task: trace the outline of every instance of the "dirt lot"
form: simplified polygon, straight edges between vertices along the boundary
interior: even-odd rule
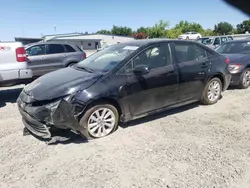
[[[0,91],[0,177],[0,187],[51,188],[65,187],[70,188],[87,187],[116,187],[151,187],[208,188],[219,187],[250,188],[250,107],[249,103],[250,95],[250,90],[229,90],[224,93],[223,98],[216,105],[210,106],[191,105],[152,117],[133,122],[127,127],[119,128],[117,132],[105,138],[87,142],[76,136],[66,143],[59,143],[55,145],[48,145],[32,136],[22,136],[22,122],[15,102],[16,98],[21,90],[17,87],[11,89],[5,88]]]

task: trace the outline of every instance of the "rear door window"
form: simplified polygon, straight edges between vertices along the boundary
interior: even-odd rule
[[[53,54],[64,53],[65,51],[65,50],[63,46],[64,45],[58,44],[49,44],[48,47],[48,54]]]
[[[69,45],[64,45],[66,49],[67,52],[75,52],[75,49]]]
[[[207,57],[206,50],[202,48],[195,44],[183,43],[177,43],[175,44],[174,45],[175,55],[178,63],[186,62],[189,61],[193,61],[197,60],[201,58],[205,58]]]

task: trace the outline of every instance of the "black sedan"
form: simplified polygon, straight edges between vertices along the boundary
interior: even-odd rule
[[[240,87],[238,88],[244,89],[248,88],[250,85],[250,40],[237,40],[233,41],[227,42],[219,46],[215,51],[224,55],[230,59],[229,62],[229,70],[232,75],[231,84],[229,85],[234,85]]]
[[[62,129],[70,129],[88,138],[98,138],[106,136],[116,130],[119,122],[126,122],[140,117],[145,116],[167,109],[199,101],[208,105],[214,104],[220,99],[222,91],[226,90],[230,83],[231,76],[228,70],[227,58],[212,50],[202,45],[195,42],[174,40],[149,39],[147,40],[137,40],[127,43],[116,44],[108,47],[92,55],[86,59],[72,67],[65,68],[57,71],[46,74],[25,87],[21,93],[17,101],[19,110],[23,118],[23,122],[27,130],[37,136],[47,139],[51,139],[51,127]]]

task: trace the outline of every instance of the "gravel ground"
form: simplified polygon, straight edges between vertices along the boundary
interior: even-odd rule
[[[229,90],[225,92],[222,99],[214,106],[202,106],[198,104],[191,105],[151,117],[132,122],[127,126],[119,129],[113,134],[105,138],[86,142],[78,136],[67,142],[49,146],[32,136],[22,136],[22,124],[15,100],[21,90],[19,86],[14,88],[3,88],[0,92],[0,182],[0,187],[51,188],[65,187],[70,188],[87,187],[112,187],[116,188],[121,187],[128,188],[135,187],[202,188],[227,188],[250,188],[250,108],[249,104],[250,90]]]

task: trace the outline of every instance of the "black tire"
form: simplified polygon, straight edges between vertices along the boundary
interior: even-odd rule
[[[204,89],[202,98],[201,103],[206,105],[210,105],[214,104],[218,102],[218,100],[222,98],[221,96],[222,90],[222,83],[220,79],[216,77],[213,78],[207,82],[207,83]],[[216,83],[216,81],[219,85],[219,90],[215,100],[213,100],[209,99],[208,95],[209,91],[209,86],[214,83]]]
[[[186,40],[189,40],[189,37],[187,35]]]
[[[250,85],[250,81],[249,78],[250,80],[249,76],[248,78],[245,78],[246,79],[248,79],[248,82],[244,82],[244,80],[244,76],[245,77],[247,73],[250,73],[250,68],[246,68],[241,75],[240,80],[240,82],[238,88],[241,89],[247,89]]]
[[[75,65],[77,63],[70,63],[66,66],[69,67],[71,67]]]
[[[198,40],[201,38],[198,36],[197,39]]]
[[[82,135],[84,137],[88,139],[101,138],[101,137],[94,137],[96,136],[91,135],[88,129],[88,122],[90,117],[95,111],[99,109],[106,108],[110,110],[114,113],[115,119],[115,123],[113,128],[107,135],[103,136],[102,137],[108,136],[110,134],[117,130],[118,126],[119,119],[119,115],[118,111],[114,106],[110,104],[105,104],[99,104],[90,106],[85,112],[83,116],[81,118],[79,122],[80,125],[82,129],[80,132]]]

